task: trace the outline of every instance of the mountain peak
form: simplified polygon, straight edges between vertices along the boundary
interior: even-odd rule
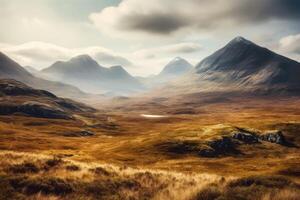
[[[254,43],[248,40],[241,36],[238,36],[236,37],[229,42],[229,44],[244,44],[249,45],[250,44],[254,44]]]
[[[94,61],[92,57],[86,54],[82,54],[84,55],[78,55],[74,57],[71,58],[70,61],[86,61],[84,62],[89,61]]]
[[[175,61],[184,60],[184,59],[178,56],[174,58],[173,61]]]
[[[79,55],[74,57],[69,60],[70,64],[71,64],[70,67],[73,67],[75,69],[83,69],[81,68],[90,69],[97,69],[102,67],[90,56],[86,54],[82,54],[84,55]]]
[[[239,84],[239,86],[243,84],[247,85],[270,84],[277,84],[296,85],[300,83],[299,77],[295,76],[300,73],[299,63],[277,54],[266,48],[260,46],[252,42],[241,37],[236,37],[225,46],[203,60],[196,66],[196,73],[200,74],[206,77],[206,79],[215,82],[225,83],[226,82]]]
[[[161,72],[160,75],[175,75],[182,74],[188,71],[192,68],[192,66],[189,62],[184,59],[180,57],[176,57],[168,63]]]
[[[115,70],[125,71],[125,70],[122,66],[118,65],[116,66],[111,66],[110,69]]]

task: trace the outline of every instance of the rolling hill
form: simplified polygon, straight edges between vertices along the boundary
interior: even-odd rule
[[[45,118],[60,119],[72,119],[74,114],[90,112],[94,112],[94,109],[85,105],[68,99],[60,98],[49,92],[45,90],[40,90],[32,88],[21,82],[11,79],[0,79],[0,115],[7,115],[20,114],[33,117]]]

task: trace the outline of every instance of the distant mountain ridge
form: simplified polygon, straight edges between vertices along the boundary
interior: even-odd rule
[[[143,85],[136,79],[129,74],[123,67],[119,66],[115,66],[108,68],[103,67],[97,63],[94,59],[87,55],[80,55],[70,59],[69,61],[60,61],[56,62],[48,68],[41,70],[42,74],[46,75],[51,79],[60,81],[74,85],[80,88],[85,91],[94,93],[113,92],[113,93],[126,94],[138,91],[143,89]]]
[[[167,64],[159,74],[159,76],[179,76],[184,74],[185,73],[186,73],[194,67],[188,62],[184,59],[180,57],[176,57]]]
[[[14,79],[22,82],[36,88],[41,89],[47,90],[54,93],[59,96],[70,97],[70,98],[75,97],[84,96],[85,94],[77,88],[70,85],[52,81],[50,81],[34,76],[16,62],[14,61],[4,54],[0,52],[0,79]]]
[[[181,76],[185,74],[190,71],[193,67],[188,61],[180,57],[176,57],[170,61],[162,70],[159,74],[144,78],[138,78],[150,88],[155,86],[159,86],[164,84]]]

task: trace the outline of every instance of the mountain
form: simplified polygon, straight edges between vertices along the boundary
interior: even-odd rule
[[[50,81],[40,78],[36,77],[30,73],[22,67],[17,63],[4,54],[0,52],[0,79],[14,79],[22,82],[36,88],[48,90],[54,93],[59,96],[70,97],[70,98],[77,97],[85,95],[85,93],[84,93],[77,88],[69,85],[57,82]]]
[[[150,88],[155,86],[159,86],[166,83],[183,75],[190,71],[193,67],[189,62],[182,58],[178,57],[176,57],[168,63],[158,75],[152,75],[148,77],[139,77],[139,80],[149,87]]]
[[[125,69],[120,66],[115,66],[107,68],[101,66],[94,60],[90,56],[86,55],[80,55],[70,59],[69,61],[59,61],[55,63],[46,69],[42,70],[42,74],[43,74],[54,80],[60,81],[74,85],[85,91],[93,93],[99,93],[110,92],[120,94],[126,94],[136,92],[142,90],[143,88],[142,84],[136,79],[129,74]]]
[[[208,92],[241,91],[258,91],[266,93],[271,92],[279,92],[283,93],[290,92],[300,92],[300,63],[275,53],[266,48],[259,46],[244,38],[240,37],[236,37],[225,46],[203,60],[192,70],[175,83],[170,84],[163,91],[172,91],[177,94],[179,93]]]
[[[161,77],[177,77],[186,73],[194,67],[188,62],[184,59],[179,57],[177,57],[175,58],[167,64],[159,74],[158,76]]]
[[[64,119],[73,119],[75,114],[90,113],[96,110],[83,104],[67,99],[60,98],[49,92],[44,90],[35,89],[30,87],[23,83],[12,79],[0,79],[0,115],[5,115],[22,114],[27,116],[43,118]]]

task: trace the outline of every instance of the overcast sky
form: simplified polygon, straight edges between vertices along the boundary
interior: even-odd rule
[[[81,54],[88,54],[97,60],[100,65],[108,67],[114,65],[122,65],[131,73],[135,75],[147,75],[157,73],[172,59],[177,56],[183,57],[193,64],[197,63],[202,59],[224,45],[233,38],[237,36],[242,36],[259,44],[296,60],[300,61],[300,0],[184,0],[180,1],[168,0],[32,0],[0,0],[1,25],[0,38],[0,50],[17,61],[22,65],[29,65],[38,69],[47,67],[57,60],[67,60],[73,56]]]

